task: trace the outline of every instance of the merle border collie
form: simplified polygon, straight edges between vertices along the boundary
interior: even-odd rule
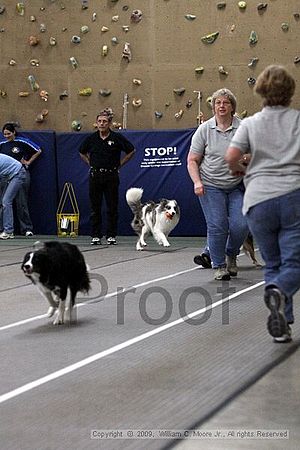
[[[143,205],[141,201],[143,193],[143,189],[134,187],[127,190],[126,195],[126,201],[133,213],[134,217],[131,223],[132,229],[138,234],[138,240],[136,246],[136,250],[142,250],[147,245],[145,241],[146,237],[151,233],[158,244],[168,248],[170,245],[167,238],[169,234],[175,227],[178,223],[180,219],[180,209],[176,200],[172,200],[162,199],[157,203],[150,201]]]
[[[69,308],[67,309],[69,322],[74,322],[73,309],[78,291],[88,292],[90,288],[90,281],[85,261],[83,256],[77,246],[69,243],[60,243],[56,241],[50,241],[44,243],[42,248],[37,249],[27,253],[24,257],[21,267],[24,273],[38,288],[50,304],[48,311],[48,317],[52,317],[56,311],[56,315],[53,324],[58,325],[64,323],[65,306],[68,289],[70,290],[70,299]],[[35,244],[37,247],[40,243]]]

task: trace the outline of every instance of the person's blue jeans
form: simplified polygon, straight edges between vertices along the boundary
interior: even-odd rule
[[[259,247],[262,257],[265,261],[264,274],[266,284],[266,288],[273,286],[277,287],[286,297],[285,315],[288,322],[292,324],[294,320],[293,313],[293,295],[300,289],[300,189],[289,193],[260,203],[250,208],[246,216],[249,227]]]
[[[248,228],[246,220],[242,213],[242,209],[244,189],[243,185],[239,185],[232,189],[222,189],[205,185],[205,195],[198,197],[206,220],[207,228],[208,245],[212,263],[214,268],[222,267],[226,267],[225,255],[234,256],[239,254],[240,248],[244,241],[248,233]]]
[[[26,170],[26,178],[24,182],[19,190],[15,199],[16,207],[16,213],[20,226],[20,230],[21,234],[25,234],[27,230],[28,231],[33,231],[33,225],[30,216],[28,206],[28,201],[30,185],[30,174],[29,170]]]
[[[3,215],[3,228],[4,232],[9,233],[13,233],[14,229],[13,206],[13,201],[17,194],[20,188],[26,179],[26,170],[22,167],[18,173],[9,180],[7,187],[5,191],[2,199]]]

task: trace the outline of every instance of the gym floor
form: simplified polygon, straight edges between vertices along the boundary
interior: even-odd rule
[[[238,259],[240,270],[238,277],[227,282],[214,282],[212,271],[193,264],[193,258],[204,243],[204,238],[170,237],[171,248],[163,249],[150,239],[148,247],[140,253],[135,250],[135,237],[120,237],[117,246],[91,246],[89,236],[59,240],[77,244],[90,268],[92,288],[88,295],[78,294],[76,311],[77,323],[54,326],[46,314],[49,305],[20,269],[24,254],[32,249],[35,241],[55,240],[56,236],[36,236],[32,238],[18,238],[1,242],[0,281],[1,392],[0,437],[2,450],[147,449],[257,449],[298,449],[300,438],[299,402],[300,396],[299,325],[299,295],[295,299],[295,324],[293,328],[293,341],[288,344],[274,344],[266,329],[268,313],[263,301],[263,271],[253,266],[248,257],[241,253]]]

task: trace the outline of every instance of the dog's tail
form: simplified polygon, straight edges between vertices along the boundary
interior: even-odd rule
[[[126,195],[126,199],[127,203],[134,214],[141,210],[142,205],[141,200],[143,193],[143,189],[141,188],[131,188],[127,190]]]

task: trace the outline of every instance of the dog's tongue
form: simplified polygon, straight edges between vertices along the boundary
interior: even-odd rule
[[[166,217],[170,220],[172,220],[173,216],[167,212],[166,213]]]

